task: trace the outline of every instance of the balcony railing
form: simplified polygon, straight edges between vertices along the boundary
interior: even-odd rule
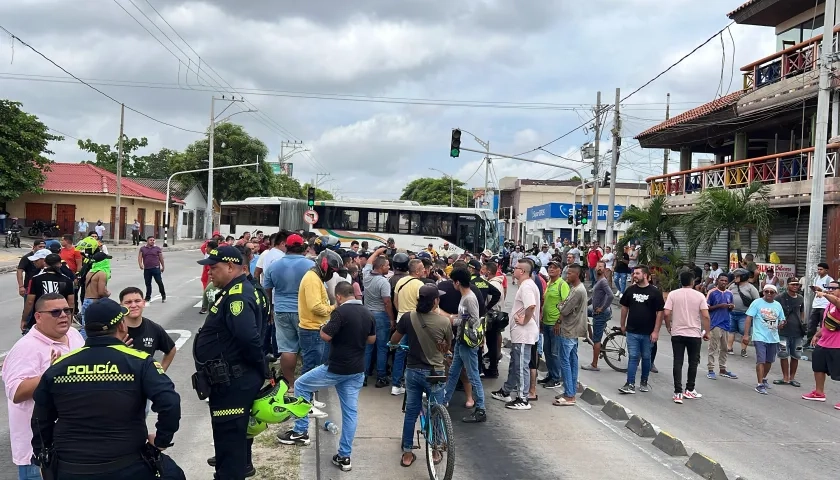
[[[699,193],[706,189],[715,188],[742,188],[756,181],[770,185],[809,180],[813,174],[811,167],[814,147],[761,157],[709,166],[650,178],[646,179],[649,196],[672,196]],[[838,154],[840,154],[840,143],[828,145],[824,176],[829,177],[838,177]]]
[[[747,91],[760,88],[766,85],[778,82],[783,79],[795,76],[815,69],[821,54],[821,43],[823,35],[821,34],[812,38],[754,62],[741,68],[744,77],[743,88]],[[834,32],[833,45],[837,45],[840,27],[835,27]]]

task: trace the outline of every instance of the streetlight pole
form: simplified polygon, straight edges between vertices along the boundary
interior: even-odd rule
[[[428,168],[431,170],[439,172],[450,179],[450,207],[454,207],[454,180],[452,176],[438,169],[434,168]]]
[[[490,161],[490,146],[489,141],[485,141],[479,138],[474,134],[466,130],[460,129],[463,133],[466,133],[473,137],[475,141],[485,148],[485,155],[484,159],[485,163],[485,172],[484,193],[482,197],[483,203],[488,201],[487,194],[489,181]],[[492,210],[492,204],[490,209]]]
[[[169,176],[167,181],[165,205],[165,216],[164,239],[164,247],[168,246],[167,242],[168,238],[168,232],[170,217],[170,211],[169,207],[171,182],[174,177],[181,174],[202,172],[211,170],[209,166],[209,168],[188,170],[176,172]],[[216,170],[246,167],[259,165],[259,161],[247,164],[217,167]]]
[[[212,95],[211,102],[209,138],[209,148],[208,167],[206,170],[208,171],[207,194],[207,217],[205,225],[205,233],[211,233],[213,229],[213,218],[214,216],[213,203],[214,191],[213,193],[214,161],[214,140],[216,120],[215,111],[215,101],[240,102],[244,102],[244,99],[226,98],[223,95],[220,99]]]

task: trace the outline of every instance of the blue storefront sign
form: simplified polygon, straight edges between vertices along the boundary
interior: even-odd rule
[[[569,215],[573,215],[575,211],[574,205],[566,203],[549,203],[528,208],[526,212],[526,217],[528,221],[558,218],[568,218]],[[607,219],[608,205],[599,205],[598,212],[598,221],[604,221]],[[620,205],[614,205],[614,218],[618,219],[625,209],[625,207]],[[592,206],[590,203],[589,210],[589,218],[592,219]],[[578,209],[581,207],[578,204]]]

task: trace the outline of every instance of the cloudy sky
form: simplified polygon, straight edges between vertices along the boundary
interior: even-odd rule
[[[312,152],[293,157],[296,178],[306,182],[317,173],[331,173],[327,187],[346,197],[396,198],[407,181],[424,176],[438,176],[435,167],[477,187],[485,183],[480,154],[464,152],[458,160],[448,158],[450,129],[457,126],[491,143],[491,151],[516,155],[550,141],[591,118],[598,89],[605,103],[612,103],[618,86],[625,96],[730,22],[725,14],[739,6],[742,0],[462,0],[456,3],[443,0],[180,1],[174,0],[21,0],[0,3],[0,24],[64,68],[131,108],[186,130],[202,132],[208,127],[211,95],[243,94],[247,103],[233,106],[225,115],[241,108],[259,110],[232,118],[265,142],[276,159],[282,140],[303,141]],[[50,127],[69,136],[53,147],[56,162],[76,162],[86,159],[71,136],[111,144],[119,135],[119,105],[77,82],[42,57],[0,32],[0,96],[20,101]],[[724,49],[718,38],[622,105],[626,138],[664,120],[665,96],[671,92],[672,116],[741,86],[740,67],[775,51],[773,28],[735,25],[723,37]],[[126,135],[149,137],[149,152],[163,148],[182,149],[201,135],[166,126],[129,111],[126,115]],[[662,151],[631,148],[635,142],[625,141],[618,178],[633,181],[661,172]],[[511,160],[496,160],[490,177],[567,178],[565,171]],[[557,154],[579,159],[579,145],[594,139],[591,129],[581,130],[545,148]],[[526,157],[582,166],[533,152]],[[482,149],[465,133],[463,147]],[[721,60],[726,55],[721,86]]]

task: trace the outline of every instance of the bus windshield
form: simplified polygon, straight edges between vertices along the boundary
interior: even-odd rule
[[[485,228],[486,232],[485,247],[495,254],[500,252],[498,231],[497,230],[497,222],[495,218],[492,214],[488,214],[485,220]]]

